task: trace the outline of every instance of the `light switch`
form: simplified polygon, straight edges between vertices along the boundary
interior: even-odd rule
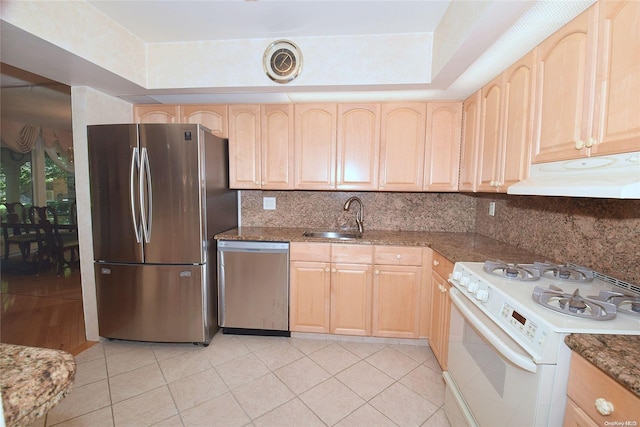
[[[263,209],[266,210],[275,210],[276,208],[276,198],[274,197],[263,197]]]
[[[489,204],[489,215],[491,216],[495,216],[495,202],[493,201],[492,200]]]

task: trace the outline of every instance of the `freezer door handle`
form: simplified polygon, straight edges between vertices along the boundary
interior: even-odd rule
[[[141,213],[142,229],[144,236],[145,243],[149,243],[151,239],[152,221],[152,189],[151,170],[150,172],[148,153],[147,148],[143,146],[141,154],[141,169],[139,187]],[[145,189],[145,182],[146,184],[146,192]]]
[[[134,228],[134,232],[136,236],[136,242],[141,244],[142,238],[142,231],[137,221],[138,217],[136,210],[135,191],[135,178],[136,172],[140,170],[139,152],[138,147],[134,147],[132,153],[131,157],[130,174],[130,203],[132,219],[132,223]]]

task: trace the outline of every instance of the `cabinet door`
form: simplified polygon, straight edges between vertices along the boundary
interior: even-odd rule
[[[260,130],[260,105],[230,105],[228,109],[229,121],[229,171],[231,188],[246,189],[257,189],[261,187]]]
[[[488,84],[482,89],[482,94],[480,142],[480,146],[478,158],[478,171],[477,169],[478,183],[477,190],[485,192],[496,192],[499,184],[497,177],[499,168],[498,163],[500,158],[499,151],[502,134],[502,95],[503,91],[502,86],[502,74]]]
[[[293,189],[294,151],[294,117],[292,104],[269,104],[261,106],[261,131],[262,189]]]
[[[407,338],[417,338],[419,334],[419,314],[421,274],[421,267],[413,266],[402,266],[374,265],[373,292],[373,310],[372,335],[380,337]]]
[[[426,122],[426,103],[415,102],[413,103],[382,103],[381,135],[380,176],[379,190],[388,191],[421,191],[423,183]]]
[[[463,117],[462,140],[460,167],[460,172],[459,191],[476,191],[477,182],[476,173],[478,158],[479,139],[480,139],[481,98],[482,90],[479,90],[463,102]]]
[[[290,266],[290,330],[299,332],[330,333],[330,299],[331,295],[330,282],[330,262],[317,262],[291,261]]]
[[[134,121],[137,123],[178,123],[180,119],[180,107],[176,105],[150,104],[152,105],[134,105]]]
[[[181,106],[182,123],[199,123],[211,130],[214,135],[223,138],[228,138],[227,121],[227,105],[210,105],[204,104],[202,105],[185,105]]]
[[[569,398],[568,397],[565,409],[565,414],[563,423],[563,427],[600,427],[597,423],[590,418],[588,416],[578,405]]]
[[[450,304],[448,295],[449,285],[441,276],[434,272],[432,274],[431,301],[432,302],[429,341],[430,347],[443,370],[446,370],[447,364],[447,353],[448,341]]]
[[[640,150],[640,38],[639,34],[640,22],[640,1],[600,1],[599,6],[598,57],[595,113],[593,134],[597,143],[591,149],[591,155],[613,154]]]
[[[537,75],[534,130],[533,162],[537,163],[577,158],[586,156],[585,140],[590,134],[593,110],[593,90],[595,82],[595,54],[596,12],[595,4],[537,46]]]
[[[503,102],[504,118],[500,154],[500,170],[498,176],[498,180],[501,184],[499,191],[505,193],[508,187],[526,178],[529,170],[532,135],[534,75],[535,51],[532,51],[507,69],[504,74],[504,95]]]
[[[336,151],[336,122],[337,104],[297,104],[295,108],[295,155],[296,159],[295,174],[295,189],[321,190],[335,189]]]
[[[371,334],[372,283],[372,266],[363,264],[331,264],[331,311],[330,332],[336,334],[367,336]]]
[[[336,188],[343,190],[377,190],[378,182],[380,139],[380,104],[338,104],[337,141],[337,169]]]
[[[458,184],[460,157],[462,106],[459,102],[452,103],[436,102],[429,102],[427,106],[426,139],[424,167],[424,191],[430,191],[449,192],[458,191]]]

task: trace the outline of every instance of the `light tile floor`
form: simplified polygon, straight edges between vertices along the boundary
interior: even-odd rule
[[[77,373],[73,391],[34,426],[187,426],[412,426],[449,427],[443,410],[444,386],[440,368],[428,346],[400,344],[398,340],[360,340],[352,338],[297,335],[291,338],[226,335],[218,333],[207,348],[188,344],[160,344],[105,340],[77,356]]]

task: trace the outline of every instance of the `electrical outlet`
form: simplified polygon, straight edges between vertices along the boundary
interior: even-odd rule
[[[275,210],[276,208],[276,198],[274,197],[263,197],[263,209],[266,210]]]
[[[489,215],[491,216],[495,216],[495,202],[493,201],[492,200],[489,204]]]

